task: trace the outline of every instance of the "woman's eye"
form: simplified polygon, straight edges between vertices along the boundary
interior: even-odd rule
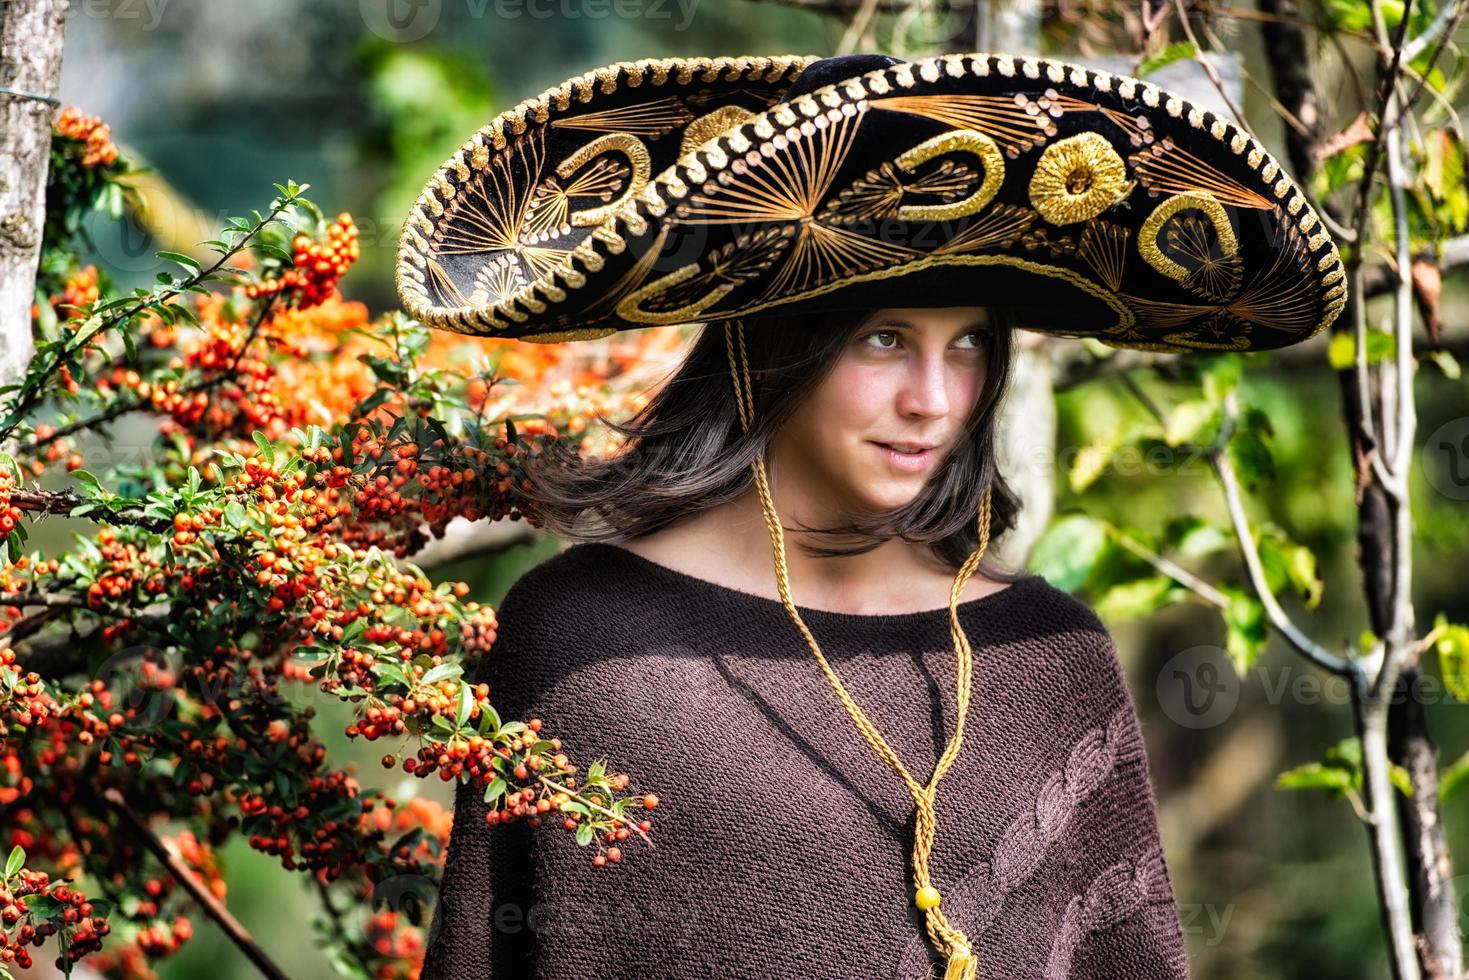
[[[889,338],[896,343],[897,337],[896,331],[878,331],[867,335],[866,339],[869,343],[875,338],[880,338],[884,337]],[[877,343],[872,345],[880,349],[888,350],[894,347],[881,343]]]
[[[966,349],[977,349],[981,347],[984,336],[981,332],[975,331],[964,335],[961,340],[966,338],[971,339],[972,343],[968,345],[960,345],[966,347]]]

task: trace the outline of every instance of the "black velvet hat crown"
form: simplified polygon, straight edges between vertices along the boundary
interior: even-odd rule
[[[880,55],[660,59],[618,63],[574,78],[516,106],[473,135],[428,183],[406,220],[398,256],[397,285],[406,311],[430,326],[472,334],[548,342],[601,337],[620,329],[831,309],[1004,305],[1026,329],[1148,350],[1255,350],[1293,345],[1328,326],[1346,302],[1345,276],[1336,245],[1296,184],[1253,138],[1226,120],[1150,83],[1051,60],[976,53],[904,61]]]

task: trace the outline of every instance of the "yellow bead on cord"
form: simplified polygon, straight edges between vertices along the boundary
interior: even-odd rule
[[[966,583],[978,565],[989,541],[991,488],[984,489],[978,519],[979,545],[966,559],[956,575],[949,602],[950,628],[957,660],[957,725],[926,787],[913,779],[890,746],[852,699],[801,618],[790,593],[782,527],[771,497],[762,451],[751,464],[764,517],[771,534],[778,589],[786,611],[807,642],[852,721],[877,754],[901,777],[916,802],[914,862],[915,905],[925,912],[927,933],[936,948],[948,958],[943,980],[978,980],[978,962],[968,937],[948,923],[939,907],[941,896],[930,880],[928,864],[936,832],[935,796],[938,783],[954,762],[960,747],[971,693],[972,655],[970,644],[958,620],[957,603]],[[743,321],[725,324],[726,343],[742,428],[748,432],[753,418],[754,403],[744,340]]]

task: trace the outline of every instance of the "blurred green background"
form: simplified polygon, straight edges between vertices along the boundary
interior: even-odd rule
[[[451,151],[498,112],[577,73],[619,60],[676,55],[831,54],[840,42],[844,25],[813,11],[741,0],[646,0],[619,4],[441,0],[401,3],[395,28],[382,0],[305,4],[271,0],[224,4],[194,0],[74,0],[67,30],[61,97],[110,123],[116,140],[151,165],[188,200],[215,219],[265,206],[276,181],[295,178],[329,214],[349,210],[361,228],[362,260],[344,282],[344,292],[380,313],[395,306],[392,267],[401,219],[424,182]],[[1344,692],[1275,640],[1238,688],[1238,703],[1223,723],[1200,729],[1177,723],[1160,705],[1157,687],[1171,660],[1185,650],[1225,642],[1217,613],[1182,603],[1139,623],[1109,620],[1143,720],[1165,839],[1195,976],[1204,980],[1386,977],[1387,970],[1364,833],[1346,801],[1273,788],[1276,773],[1313,760],[1352,731]],[[1251,507],[1316,551],[1328,589],[1314,615],[1287,605],[1329,649],[1363,631],[1349,457],[1341,426],[1338,387],[1321,350],[1250,371],[1245,395],[1273,421],[1280,472],[1275,488]],[[330,976],[306,924],[317,906],[301,878],[237,842],[225,850],[231,910],[293,976]],[[1415,470],[1419,630],[1440,610],[1453,621],[1469,620],[1462,575],[1469,566],[1469,506],[1430,487],[1420,464]],[[1109,473],[1078,496],[1062,492],[1057,508],[1080,506],[1104,519],[1156,529],[1171,514],[1221,515],[1222,501],[1206,466],[1170,478]],[[1119,385],[1098,381],[1058,395],[1060,455],[1087,445],[1139,408]],[[196,938],[162,968],[162,977],[232,980],[256,975],[205,917],[196,916]],[[138,228],[94,225],[96,260],[122,282],[151,280],[156,242]],[[434,577],[468,581],[479,598],[496,603],[521,570],[553,553],[553,541],[496,558],[440,567]],[[325,704],[320,730],[339,760],[356,759],[364,782],[431,794],[448,806],[452,791],[437,780],[418,782],[380,769],[381,746],[350,745]],[[1420,379],[1420,439],[1466,414],[1466,383],[1425,368]],[[1469,747],[1469,709],[1437,699],[1427,708],[1445,765]],[[1459,795],[1445,804],[1455,858],[1469,872],[1469,800]],[[1455,294],[1445,308],[1446,332],[1462,346],[1462,303]],[[1246,90],[1246,116],[1274,123],[1258,92]],[[1085,16],[1084,5],[1047,5],[1047,16]],[[1250,64],[1259,42],[1247,31],[1234,39]],[[1235,557],[1226,552],[1213,572],[1233,574]]]

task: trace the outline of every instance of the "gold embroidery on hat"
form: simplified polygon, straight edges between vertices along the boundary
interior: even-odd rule
[[[1037,161],[1028,189],[1031,204],[1051,224],[1064,225],[1083,221],[1096,216],[1125,198],[1136,183],[1127,179],[1126,166],[1108,139],[1096,132],[1084,132],[1049,145]]]
[[[680,146],[680,155],[687,154],[716,136],[751,118],[756,113],[737,105],[729,104],[710,111],[689,123],[682,134]]]
[[[641,140],[629,133],[607,133],[582,146],[557,167],[557,176],[564,180],[586,165],[587,171],[559,189],[559,209],[573,227],[595,226],[635,195],[646,185],[651,175],[651,160],[649,152]],[[570,197],[591,196],[598,197],[607,203],[567,214]],[[619,153],[626,157],[626,163],[606,154]]]
[[[1159,272],[1181,283],[1195,287],[1211,300],[1222,301],[1238,289],[1238,263],[1230,263],[1238,250],[1238,243],[1226,212],[1222,205],[1206,191],[1197,190],[1172,196],[1157,207],[1144,222],[1139,232],[1138,249],[1145,261]],[[1178,212],[1186,209],[1200,211],[1207,217],[1216,237],[1211,241],[1199,225],[1175,219]],[[1168,255],[1169,250],[1198,264],[1194,270],[1184,266]],[[1163,242],[1159,241],[1160,233],[1171,222],[1169,233]]]
[[[994,206],[969,224],[960,232],[934,250],[934,254],[950,253],[986,249],[1010,248],[1040,216],[1030,208],[1002,203]]]
[[[928,268],[953,266],[966,267],[1005,266],[1066,282],[1114,312],[1117,318],[1112,324],[1098,325],[1099,330],[1116,330],[1132,325],[1134,318],[1126,303],[1100,283],[1069,269],[1007,254],[956,254],[935,252],[904,263],[884,266],[851,275],[805,291],[782,294],[732,310],[717,311],[718,318],[752,315],[766,309],[816,297],[862,282],[905,276]],[[1043,332],[1055,332],[1043,327],[1035,327]]]
[[[947,132],[931,138],[904,152],[895,161],[898,168],[909,173],[922,164],[938,156],[953,152],[969,153],[980,161],[984,176],[981,184],[968,198],[937,205],[902,205],[897,208],[897,219],[907,221],[944,221],[976,213],[985,207],[996,196],[1004,177],[1005,167],[1003,154],[993,138],[974,130],[960,129]]]
[[[534,343],[555,343],[571,341],[596,340],[610,335],[618,331],[616,327],[603,327],[601,328],[582,328],[523,335],[516,339]]]
[[[1042,123],[1048,127],[1052,119],[1067,112],[1096,111],[1096,107],[1088,102],[1058,93],[1053,97],[1046,93],[1047,106],[1042,112],[1037,101],[1025,96],[1017,103],[1015,96],[964,95],[897,96],[871,100],[872,108],[903,112],[946,123],[955,128],[976,130],[994,139],[1012,160],[1020,153],[1041,145],[1045,139]],[[1034,103],[1035,113],[1027,111],[1026,103]]]
[[[555,128],[580,129],[611,133],[615,132],[630,133],[655,139],[689,124],[694,117],[694,111],[678,96],[666,96],[661,98],[628,106],[581,114],[551,121],[550,126]]]
[[[733,289],[766,273],[786,250],[791,240],[790,226],[768,228],[726,244],[705,257],[710,267],[704,272],[702,263],[692,263],[626,294],[616,307],[617,315],[631,322],[659,325],[677,324],[696,320]]]
[[[526,278],[518,264],[506,255],[496,255],[486,262],[476,274],[474,282],[475,291],[463,305],[482,305],[495,302],[513,293],[526,284]]]
[[[1261,194],[1246,187],[1196,156],[1178,147],[1172,138],[1165,138],[1142,151],[1131,155],[1128,160],[1141,183],[1148,189],[1162,193],[1184,193],[1196,190],[1205,190],[1217,200],[1234,206],[1268,210],[1276,206]]]
[[[916,179],[905,183],[893,161],[885,161],[830,198],[819,214],[820,221],[830,223],[862,221],[895,217],[905,195],[914,193],[949,198],[975,185],[980,176],[967,164],[953,159],[941,161],[938,165]]]
[[[430,281],[448,301],[458,306],[468,305],[466,298],[452,279],[437,260],[430,258],[427,264]]]
[[[1112,291],[1119,291],[1121,287],[1131,231],[1127,227],[1096,218],[1087,222],[1082,232],[1077,252]]]

